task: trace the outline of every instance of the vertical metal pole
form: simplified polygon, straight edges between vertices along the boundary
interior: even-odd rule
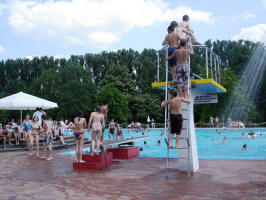
[[[221,82],[221,77],[220,64],[220,59],[218,57],[218,70],[219,75],[218,78],[219,76],[218,80],[220,84]]]
[[[215,75],[214,73],[215,77],[215,81],[217,82],[218,81],[217,76],[217,65],[216,67],[217,63],[216,64],[217,60],[217,56],[215,54],[214,59],[214,67]]]
[[[20,110],[20,116],[21,122],[20,122],[22,126],[22,110]]]
[[[190,147],[189,142],[190,144],[189,138],[190,140],[189,136],[190,132],[190,104],[187,104],[187,125],[186,129],[187,145],[187,157],[188,155],[187,159],[187,163],[188,161],[187,166],[187,178],[191,177],[190,176]],[[189,67],[188,71],[189,75],[188,80],[188,94],[190,94],[190,97],[191,99],[192,95],[190,88],[191,84],[190,79],[191,61],[190,56],[189,54],[188,61],[188,67]],[[191,39],[189,39],[189,43],[191,44]]]
[[[159,52],[157,52],[157,82],[159,82],[159,60],[160,62],[159,56]]]
[[[212,52],[210,52],[210,62],[211,74],[211,78],[213,78],[213,72],[212,59]]]
[[[166,58],[166,74],[165,89],[165,101],[169,100],[168,99],[168,61]],[[167,120],[168,112],[167,114],[168,108],[168,106],[166,106],[165,109],[165,116],[164,133],[167,138],[167,139],[169,143],[169,138],[167,132]],[[168,176],[169,157],[169,149],[167,146],[167,161],[166,166],[167,164],[166,168],[167,166],[167,178]],[[166,57],[168,57],[168,47],[166,50]]]
[[[206,59],[205,57],[206,65],[206,77],[208,80],[208,49],[209,48],[205,47],[205,55]]]

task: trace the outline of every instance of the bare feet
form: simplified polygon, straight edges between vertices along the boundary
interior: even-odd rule
[[[33,154],[34,153],[30,153],[29,156],[32,156]]]
[[[90,155],[91,157],[94,156],[94,152],[91,152]]]
[[[174,148],[179,149],[183,148],[182,147],[178,145]]]
[[[84,160],[80,160],[80,163],[85,163],[85,161]]]
[[[46,158],[45,156],[43,156],[39,158],[43,159],[47,159]]]
[[[53,159],[54,158],[50,157],[46,159],[48,161]]]
[[[36,156],[39,157],[39,153],[37,153]]]

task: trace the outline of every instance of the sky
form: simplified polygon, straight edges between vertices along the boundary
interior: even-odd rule
[[[63,57],[67,58],[71,55],[83,55],[86,53],[98,53],[104,51],[116,51],[120,49],[132,49],[141,51],[145,48],[149,48],[160,49],[162,41],[167,33],[167,28],[171,21],[175,20],[180,23],[183,15],[187,14],[190,18],[190,23],[195,35],[198,39],[202,43],[209,39],[214,40],[229,40],[248,39],[254,41],[261,41],[266,43],[266,0],[183,0],[34,0],[0,0],[0,60],[20,58],[35,56],[53,56],[58,58]]]

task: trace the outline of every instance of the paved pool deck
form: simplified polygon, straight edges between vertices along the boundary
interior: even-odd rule
[[[174,170],[169,171],[169,178],[167,178],[166,164],[165,159],[153,158],[136,158],[128,160],[120,160],[114,161],[113,165],[106,169],[96,171],[78,170],[74,170],[72,167],[73,156],[59,155],[55,155],[53,161],[46,161],[38,159],[35,157],[28,156],[28,152],[0,153],[0,200],[61,200],[65,199],[72,200],[130,200],[144,200],[148,199],[157,200],[172,200],[176,199],[185,200],[196,200],[200,199],[213,200],[221,199],[228,200],[266,200],[266,161],[236,160],[200,160],[200,169],[188,179],[186,173],[179,173]],[[172,165],[176,164],[176,160],[171,160]]]

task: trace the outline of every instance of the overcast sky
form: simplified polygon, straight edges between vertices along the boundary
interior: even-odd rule
[[[266,43],[266,0],[164,0],[37,0],[33,1],[29,0],[0,0],[0,60],[10,58],[14,58],[30,56],[43,56],[68,57],[71,55],[90,53],[95,53],[103,51],[115,51],[119,49],[132,49],[141,51],[145,48],[153,48],[157,49],[161,48],[161,43],[165,36],[167,27],[172,20],[180,21],[183,14],[188,14],[190,18],[190,24],[200,42],[203,42],[209,39],[229,40],[248,39],[255,41],[262,41]]]

